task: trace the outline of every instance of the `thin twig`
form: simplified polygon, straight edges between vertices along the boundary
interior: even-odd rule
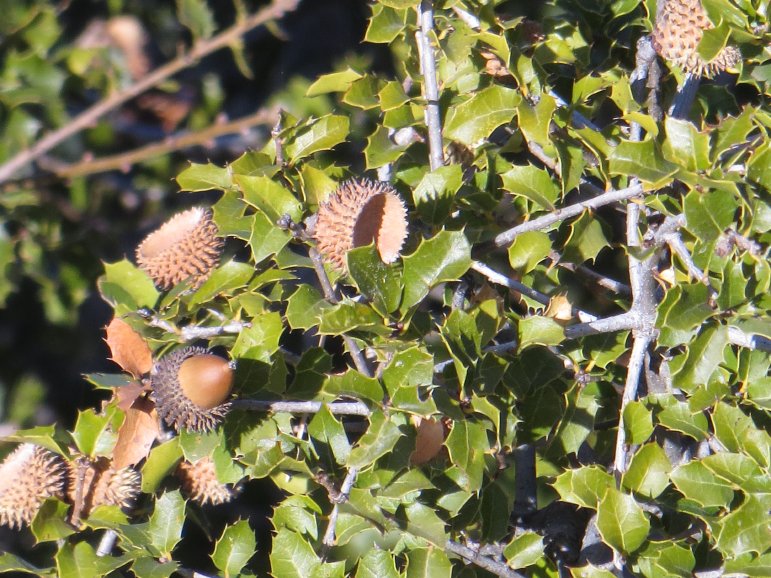
[[[501,233],[495,237],[495,245],[499,247],[507,246],[519,235],[526,232],[545,229],[556,223],[580,215],[585,209],[593,209],[619,201],[641,196],[644,192],[641,184],[638,183],[624,189],[611,191],[584,201],[567,206],[532,220],[521,224]]]
[[[114,547],[118,537],[118,534],[113,530],[106,530],[101,538],[96,551],[96,556],[101,557],[110,555]]]
[[[584,323],[566,326],[564,330],[566,338],[573,339],[590,335],[615,332],[641,328],[640,317],[636,311],[629,311],[621,314]]]
[[[433,172],[444,164],[439,101],[439,95],[433,47],[431,43],[431,37],[433,33],[434,22],[433,17],[433,4],[431,0],[422,0],[419,7],[419,18],[420,26],[415,34],[420,55],[420,66],[423,77],[423,90],[426,101],[425,112],[425,120],[428,132],[429,142],[429,157],[430,167]]]
[[[284,139],[280,136],[283,129],[283,116],[279,110],[278,117],[271,131],[271,138],[273,139],[275,150],[275,164],[282,168],[285,165],[284,148]]]
[[[335,545],[336,537],[336,526],[339,514],[339,510],[340,504],[348,500],[351,490],[355,482],[358,472],[358,468],[352,467],[348,471],[339,491],[334,497],[330,496],[334,503],[329,518],[328,524],[324,535],[322,541],[323,546],[327,549]]]
[[[485,556],[470,548],[452,540],[448,540],[445,545],[445,550],[460,557],[477,566],[501,578],[524,578],[524,575],[517,572],[512,569],[505,563]]]
[[[56,163],[50,165],[50,170],[60,178],[71,178],[96,174],[113,170],[124,170],[133,165],[149,160],[153,160],[175,151],[200,145],[222,136],[241,132],[254,126],[271,124],[274,120],[276,115],[276,109],[266,109],[236,120],[219,124],[215,124],[200,131],[188,133],[181,133],[169,137],[160,142],[152,144],[119,154],[101,158],[84,160],[73,164]]]
[[[0,182],[4,182],[14,176],[16,172],[42,156],[67,139],[92,125],[103,115],[160,83],[184,69],[193,65],[204,57],[219,49],[228,47],[249,31],[272,20],[276,20],[297,7],[299,0],[274,0],[271,4],[220,33],[206,40],[199,41],[187,52],[155,70],[135,83],[116,93],[101,100],[74,118],[64,126],[42,138],[29,148],[22,150],[0,167]]]
[[[370,409],[362,402],[334,402],[328,403],[313,401],[272,401],[249,399],[237,399],[231,402],[232,409],[236,409],[277,413],[310,414],[319,412],[325,406],[332,415],[351,415],[368,417],[371,413]]]
[[[309,254],[326,299],[329,303],[337,304],[339,301],[324,268],[323,261],[317,250],[312,246],[309,251]],[[355,365],[359,372],[368,377],[372,377],[372,373],[360,348],[353,338],[344,334],[342,336]]]
[[[588,278],[599,286],[603,288],[625,297],[631,297],[631,288],[625,284],[600,274],[589,268],[583,265],[579,265],[572,263],[562,262],[559,253],[553,252],[550,256],[556,263],[558,267],[562,268]]]
[[[194,341],[200,339],[208,339],[226,334],[239,334],[243,329],[251,327],[251,323],[246,321],[230,321],[218,326],[187,326],[180,328],[168,321],[160,318],[152,313],[148,315],[146,310],[140,310],[140,315],[146,319],[149,326],[159,328],[167,332],[178,336],[181,341],[186,342]]]
[[[456,6],[453,6],[452,9],[458,17],[461,20],[467,25],[474,30],[479,30],[481,27],[481,22],[479,18],[467,11],[460,8]]]

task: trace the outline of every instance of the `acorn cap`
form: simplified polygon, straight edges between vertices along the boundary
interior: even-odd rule
[[[211,354],[207,349],[200,347],[185,347],[168,354],[155,363],[151,372],[151,384],[158,414],[166,424],[178,431],[182,428],[198,432],[209,431],[217,427],[231,408],[227,400],[232,390],[233,371],[226,360]]]
[[[39,510],[44,500],[50,497],[62,497],[66,480],[66,468],[60,456],[37,445],[25,443],[9,454],[0,466],[0,524],[15,528],[30,524]]]
[[[235,492],[229,485],[221,483],[217,478],[215,466],[213,460],[207,456],[195,462],[191,462],[184,460],[179,464],[176,473],[181,482],[183,492],[192,500],[202,505],[210,504],[217,505],[228,502],[234,497]]]
[[[346,271],[346,255],[350,249],[367,245],[374,242],[382,261],[389,264],[398,258],[407,233],[407,213],[405,205],[394,188],[386,182],[375,182],[365,179],[344,181],[325,203],[320,205],[315,226],[315,236],[319,251],[337,270]]]
[[[687,73],[710,77],[737,64],[741,59],[741,54],[735,46],[725,46],[711,61],[705,61],[698,51],[698,46],[703,36],[704,31],[714,27],[703,7],[700,0],[659,0],[664,3],[659,8],[652,36],[653,47],[661,57],[681,68]]]
[[[131,467],[116,469],[112,466],[112,461],[104,456],[92,460],[86,457],[81,457],[68,463],[68,476],[67,497],[79,510],[74,518],[87,517],[95,507],[105,505],[114,505],[122,507],[129,507],[140,492],[141,478],[139,473]],[[75,503],[80,496],[80,504]]]
[[[158,229],[147,236],[136,249],[136,257],[139,267],[146,271],[160,289],[166,290],[186,279],[190,278],[192,288],[197,288],[207,279],[218,263],[224,242],[218,235],[218,229],[212,219],[211,210],[200,207],[195,207],[174,216]]]

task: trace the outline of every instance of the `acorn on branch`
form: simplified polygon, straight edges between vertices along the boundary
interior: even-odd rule
[[[687,73],[711,78],[720,72],[737,65],[741,58],[741,54],[735,46],[726,46],[711,60],[705,61],[697,49],[705,31],[714,28],[700,0],[660,0],[652,37],[653,47],[661,57],[681,68]]]
[[[64,462],[60,456],[37,445],[25,443],[9,454],[0,466],[0,524],[18,529],[31,523],[45,500],[50,497],[63,497],[66,478],[66,470]]]
[[[158,229],[147,236],[136,249],[137,264],[149,275],[160,289],[167,290],[184,280],[190,279],[192,289],[198,288],[217,266],[224,243],[212,218],[212,212],[207,208],[195,207],[174,216]]]
[[[77,526],[82,517],[87,517],[96,506],[111,505],[123,507],[129,507],[140,492],[141,479],[139,473],[131,467],[116,469],[109,458],[103,457],[92,459],[83,456],[68,463],[68,475],[67,498],[74,506],[70,522]]]
[[[166,355],[154,364],[151,374],[151,385],[158,414],[167,425],[178,431],[182,429],[203,432],[215,429],[224,418],[230,408],[228,400],[232,391],[234,374],[233,364],[201,347],[185,347]]]
[[[352,179],[341,184],[328,200],[320,205],[315,226],[314,236],[317,242],[318,249],[322,256],[338,270],[344,272],[347,268],[346,256],[349,250],[374,243],[382,261],[387,264],[393,262],[399,257],[401,249],[407,235],[407,214],[406,207],[396,191],[390,184],[383,182],[375,182],[365,179]]]
[[[177,467],[176,476],[180,479],[183,491],[187,497],[201,505],[219,505],[230,501],[236,493],[229,485],[221,483],[217,477],[214,462],[210,457],[205,457],[193,462],[183,460]]]

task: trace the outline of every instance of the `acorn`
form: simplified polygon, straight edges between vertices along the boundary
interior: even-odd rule
[[[218,235],[218,229],[212,218],[212,212],[207,208],[195,207],[174,216],[158,229],[147,236],[136,249],[136,257],[138,266],[149,274],[158,288],[168,290],[183,280],[190,279],[192,289],[198,288],[209,276],[218,264],[224,242]]]
[[[93,459],[82,456],[68,464],[68,474],[67,499],[75,506],[70,520],[73,524],[78,525],[80,518],[88,516],[95,507],[105,505],[113,505],[123,507],[129,507],[140,492],[141,477],[139,473],[131,467],[126,467],[118,469],[114,468],[110,459],[105,457],[100,457]]]
[[[187,497],[201,505],[219,505],[230,501],[236,493],[229,485],[219,482],[213,460],[208,456],[193,462],[183,460],[178,466],[176,473],[181,482],[183,491]]]
[[[63,497],[66,478],[66,470],[64,462],[58,455],[34,444],[25,443],[9,454],[0,466],[0,524],[18,529],[31,523],[45,500],[50,497]]]
[[[715,28],[699,0],[660,0],[652,37],[652,42],[655,50],[663,58],[681,68],[687,73],[711,78],[718,73],[734,66],[741,60],[741,54],[735,46],[725,46],[711,61],[705,61],[698,51],[698,46],[703,36],[704,30]]]
[[[230,405],[227,401],[232,391],[234,374],[233,365],[221,357],[209,353],[207,349],[200,347],[186,347],[168,354],[155,363],[151,372],[151,384],[158,414],[166,424],[178,431],[182,428],[198,432],[212,431],[221,422],[230,409]]]
[[[407,235],[407,212],[404,203],[394,188],[389,184],[381,181],[375,182],[365,179],[352,179],[341,184],[335,192],[319,207],[314,234],[319,251],[326,260],[342,273],[347,269],[346,257],[348,250],[374,243],[383,263],[391,263],[397,259]]]

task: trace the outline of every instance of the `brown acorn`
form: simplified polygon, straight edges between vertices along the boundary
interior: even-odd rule
[[[711,61],[705,61],[698,51],[698,46],[703,36],[704,30],[715,28],[699,0],[659,0],[660,3],[652,36],[653,47],[661,57],[681,68],[687,73],[709,77],[734,66],[741,60],[741,55],[737,48],[727,45]]]
[[[342,183],[326,202],[320,205],[315,226],[315,236],[319,251],[325,259],[337,269],[344,272],[347,268],[346,259],[347,252],[352,249],[374,243],[383,262],[390,263],[397,259],[407,234],[407,214],[406,207],[396,191],[390,184],[383,182],[375,182],[365,179],[354,179]]]
[[[236,493],[229,485],[221,483],[217,478],[214,462],[210,457],[204,457],[195,462],[191,462],[184,460],[179,464],[176,473],[182,484],[182,490],[190,499],[202,505],[219,505],[230,501]]]
[[[197,288],[206,280],[218,264],[224,241],[218,235],[218,231],[210,210],[202,207],[195,207],[174,216],[158,229],[147,236],[137,247],[136,257],[139,267],[146,271],[160,289],[167,290],[184,280],[190,279],[192,288]]]
[[[151,372],[151,384],[158,414],[166,424],[178,431],[182,428],[198,432],[209,431],[215,428],[229,411],[231,405],[227,401],[232,391],[234,373],[231,363],[201,347],[187,347],[175,351],[165,356],[155,363]]]
[[[53,497],[63,497],[66,478],[66,470],[64,462],[58,455],[34,444],[25,443],[9,454],[0,466],[0,524],[18,529],[31,523],[46,498]]]
[[[114,468],[111,460],[105,457],[100,457],[93,459],[82,456],[68,464],[68,478],[67,495],[68,499],[74,506],[70,522],[78,526],[81,517],[87,517],[95,507],[105,505],[116,505],[122,507],[129,507],[140,492],[141,479],[139,473],[131,467],[126,467],[119,469]]]

